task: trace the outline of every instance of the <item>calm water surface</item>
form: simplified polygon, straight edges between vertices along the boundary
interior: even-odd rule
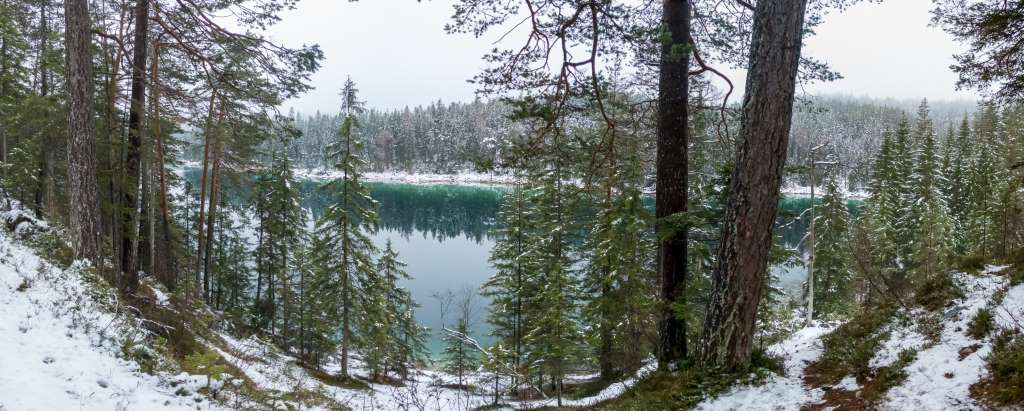
[[[496,218],[505,189],[501,187],[448,185],[444,184],[430,185],[373,182],[368,184],[373,198],[380,202],[379,212],[381,227],[372,237],[380,248],[390,239],[412,278],[405,283],[420,306],[416,313],[418,320],[434,332],[429,346],[435,354],[442,350],[439,331],[442,325],[440,305],[432,295],[450,290],[458,293],[465,289],[476,290],[494,273],[487,259],[495,240],[490,234],[498,222]],[[788,248],[798,247],[807,230],[807,216],[799,217],[810,205],[809,198],[783,198],[780,204],[777,231]],[[304,179],[301,183],[302,204],[317,218],[331,201],[330,194],[320,190],[318,181]],[[771,267],[779,276],[779,285],[791,295],[796,296],[807,274],[804,268]],[[475,299],[474,337],[488,344],[487,327],[484,318],[488,301],[478,294]],[[859,202],[850,201],[851,212],[858,212]],[[197,181],[198,171],[188,173]],[[247,193],[236,193],[237,198],[245,197]]]

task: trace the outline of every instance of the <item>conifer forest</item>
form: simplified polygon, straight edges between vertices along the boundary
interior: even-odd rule
[[[47,410],[1012,410],[1024,408],[1024,0],[0,0],[0,411]]]

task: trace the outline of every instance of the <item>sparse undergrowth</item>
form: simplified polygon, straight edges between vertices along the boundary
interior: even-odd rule
[[[985,338],[991,333],[994,327],[994,317],[991,309],[982,307],[970,321],[968,324],[967,335],[978,340]]]
[[[119,349],[118,356],[138,364],[140,371],[149,374],[174,375],[182,371],[208,376],[207,386],[197,392],[234,409],[279,409],[282,405],[294,408],[288,403],[301,403],[302,407],[321,406],[327,409],[347,409],[328,397],[327,392],[301,389],[286,393],[261,390],[239,370],[222,359],[211,345],[220,347],[219,340],[211,330],[219,318],[200,302],[190,300],[181,292],[172,294],[168,305],[157,304],[145,291],[153,285],[144,285],[137,295],[119,298],[112,297],[120,293],[94,268],[75,265],[74,253],[60,231],[33,218],[20,218],[16,227],[6,220],[7,227],[26,246],[48,264],[58,269],[55,273],[61,276],[65,269],[77,271],[86,291],[86,297],[100,309],[109,312],[121,323],[135,323],[136,327],[127,327],[116,336]],[[176,379],[170,379],[169,384],[176,388],[175,395],[186,396],[194,394]],[[22,292],[36,285],[27,280],[19,287]],[[233,384],[220,384],[222,379],[231,379]],[[230,391],[229,396],[219,394]],[[76,306],[72,311],[82,309]]]
[[[987,366],[990,375],[971,387],[972,396],[986,403],[998,406],[1019,406],[1024,405],[1024,337],[1019,330],[1005,330],[993,337],[992,351],[986,359]]]
[[[853,375],[859,378],[869,375],[871,371],[869,363],[889,335],[883,328],[896,315],[896,310],[888,305],[867,310],[837,328],[822,339],[824,350],[819,360],[809,365],[806,371],[806,382],[813,386],[836,384],[847,375]]]
[[[928,278],[916,288],[914,295],[914,302],[919,305],[931,311],[938,311],[952,304],[955,300],[964,297],[963,291],[959,288],[950,275],[936,275]]]
[[[736,385],[758,385],[763,383],[773,374],[780,375],[784,373],[783,359],[757,351],[754,355],[749,369],[742,372],[713,372],[689,366],[675,372],[667,372],[659,371],[644,379],[618,397],[598,404],[587,409],[606,411],[663,410],[690,409],[706,399],[716,397]]]

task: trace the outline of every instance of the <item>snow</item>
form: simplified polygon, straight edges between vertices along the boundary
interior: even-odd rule
[[[785,358],[785,376],[774,375],[761,385],[747,385],[735,387],[728,392],[716,398],[704,401],[695,408],[699,410],[706,411],[729,410],[782,410],[799,409],[801,404],[816,403],[821,401],[825,391],[819,388],[811,389],[803,384],[803,371],[806,366],[819,358],[823,351],[823,347],[820,338],[832,330],[833,326],[817,322],[799,330],[783,341],[769,347],[768,353]]]
[[[914,409],[918,410],[979,409],[983,407],[970,397],[969,387],[980,380],[985,372],[985,357],[992,348],[984,342],[978,350],[960,359],[960,350],[980,342],[966,335],[967,325],[979,310],[986,307],[993,293],[1005,285],[1007,279],[987,274],[976,276],[961,273],[954,276],[963,289],[966,297],[944,314],[945,319],[939,342],[933,346],[919,351],[915,360],[905,368],[908,376],[902,385],[890,389],[882,405],[882,409],[895,410]]]
[[[12,239],[12,234],[0,229],[0,357],[0,410],[172,410],[221,409],[202,396],[193,394],[201,386],[205,386],[205,377],[184,374],[155,376],[142,373],[134,362],[118,358],[121,342],[125,335],[141,335],[142,330],[101,308],[100,302],[107,301],[116,306],[114,294],[96,294],[86,285],[79,264],[63,271],[46,263],[29,249]],[[182,387],[189,393],[181,396],[175,394]]]
[[[999,290],[1007,287],[1007,279],[997,275],[1006,266],[989,266],[979,275],[960,273],[954,274],[954,278],[966,295],[942,315],[942,330],[937,342],[930,341],[917,328],[915,321],[895,322],[886,326],[889,336],[869,365],[874,368],[889,366],[895,362],[900,352],[906,349],[917,350],[916,359],[905,368],[908,377],[902,384],[889,390],[879,408],[885,410],[918,410],[985,409],[970,397],[969,388],[986,374],[985,358],[991,351],[990,342],[976,340],[966,335],[967,325],[981,308],[992,307],[998,326],[1005,328],[1020,328],[1024,320],[1024,284],[1008,288],[1003,300],[997,307],[991,298]],[[697,406],[697,410],[798,410],[803,406],[823,403],[823,389],[804,386],[802,379],[805,366],[820,357],[822,350],[820,338],[832,328],[816,324],[798,331],[784,341],[769,348],[769,352],[785,358],[786,376],[772,376],[765,384],[739,386],[716,398],[707,400]],[[848,376],[831,388],[857,392],[861,388],[853,376]],[[926,314],[915,309],[906,315],[912,320]]]
[[[512,175],[492,173],[483,173],[471,171],[462,171],[448,174],[442,173],[412,173],[401,171],[388,171],[384,172],[367,172],[362,174],[363,180],[373,182],[394,182],[414,184],[447,184],[500,186],[513,184],[516,180]],[[338,171],[318,169],[299,169],[294,171],[297,178],[316,179],[331,179],[339,176]]]
[[[890,335],[876,354],[869,363],[870,367],[875,369],[889,366],[895,363],[899,358],[900,353],[908,349],[912,349],[916,351],[926,346],[929,342],[928,338],[921,333],[915,328],[902,326],[897,323],[888,325]],[[918,309],[910,314],[909,318],[919,318],[927,314]]]
[[[860,385],[857,382],[855,377],[851,376],[847,376],[838,383],[833,389],[838,389],[846,391],[856,391],[861,389]]]
[[[1013,287],[1008,290],[1001,305],[993,311],[993,316],[998,326],[1004,328],[1009,328],[1024,329],[1024,283]]]
[[[810,186],[806,186],[787,182],[783,184],[780,190],[781,193],[788,196],[801,197],[810,197]],[[862,189],[856,190],[850,190],[845,183],[840,182],[839,186],[841,195],[845,198],[850,199],[866,199],[870,197],[870,193]],[[825,193],[825,187],[815,185],[815,191],[816,197],[822,197]]]
[[[444,387],[459,383],[456,376],[442,372],[426,369],[414,370],[403,387],[369,382],[369,390],[351,389],[324,384],[298,365],[297,359],[281,352],[268,343],[255,337],[238,339],[222,332],[218,335],[227,345],[226,349],[215,348],[226,360],[236,366],[261,389],[286,392],[298,388],[312,390],[321,390],[336,401],[353,409],[366,410],[394,410],[407,409],[430,410],[470,409],[491,404],[493,400],[493,374],[481,372],[470,372],[464,378],[464,383],[478,388],[470,392]],[[616,397],[634,385],[637,381],[656,370],[656,362],[651,359],[633,376],[625,380],[612,384],[593,396],[572,400],[563,398],[563,406],[588,406]],[[534,408],[556,404],[556,398],[526,401],[512,401],[504,397],[501,402],[514,409]],[[370,373],[360,354],[353,354],[349,360],[349,373],[362,380]],[[326,373],[336,376],[340,371],[340,364],[337,358],[331,358],[323,368]],[[579,381],[588,379],[594,376],[581,374],[568,376],[567,380]],[[499,385],[503,389],[507,386],[508,378],[502,378]]]

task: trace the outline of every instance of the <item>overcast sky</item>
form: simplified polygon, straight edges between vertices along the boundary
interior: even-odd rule
[[[316,89],[285,105],[302,112],[335,112],[338,106],[338,90],[349,74],[358,83],[362,97],[370,107],[396,108],[426,104],[432,101],[465,101],[474,99],[474,86],[465,82],[482,69],[481,57],[501,33],[489,33],[479,40],[467,35],[446,35],[442,28],[450,20],[452,0],[365,0],[354,2],[339,0],[300,0],[297,9],[283,14],[283,21],[270,31],[274,39],[287,45],[318,43],[326,55],[322,68],[312,79]],[[804,90],[812,94],[843,94],[884,98],[946,100],[975,98],[974,92],[954,90],[955,76],[948,67],[953,62],[952,55],[962,48],[940,29],[929,26],[931,0],[887,0],[881,4],[861,3],[843,12],[830,14],[815,36],[806,42],[803,53],[827,61],[846,78],[836,82],[811,85]],[[742,72],[730,72],[734,83],[743,85]]]

